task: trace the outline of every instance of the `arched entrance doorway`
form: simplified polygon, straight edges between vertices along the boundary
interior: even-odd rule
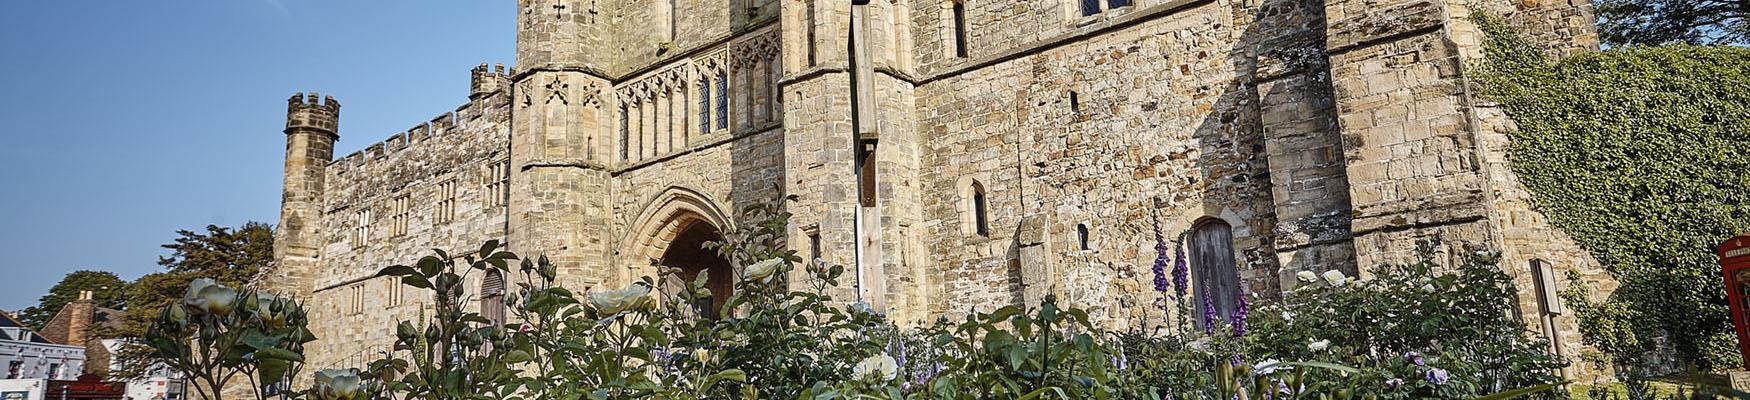
[[[733,291],[734,273],[732,266],[713,249],[706,248],[705,243],[722,240],[719,229],[701,221],[696,221],[683,227],[666,248],[658,262],[662,266],[676,268],[682,284],[693,282],[703,273],[706,277],[705,287],[712,295],[707,299],[701,299],[693,304],[696,311],[705,318],[716,319],[720,317],[719,313]]]

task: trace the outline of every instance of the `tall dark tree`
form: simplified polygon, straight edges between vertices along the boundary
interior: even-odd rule
[[[84,270],[68,273],[59,283],[50,288],[49,292],[40,298],[38,304],[22,310],[19,315],[22,322],[38,330],[42,330],[66,304],[78,298],[80,291],[93,291],[93,298],[98,306],[119,309],[125,305],[125,291],[127,283],[111,272]]]
[[[1614,45],[1684,43],[1705,45],[1750,44],[1750,0],[1598,0],[1597,5],[1600,18],[1600,30],[1605,42]]]

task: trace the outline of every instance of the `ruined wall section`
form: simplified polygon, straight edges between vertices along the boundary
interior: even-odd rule
[[[1354,227],[1361,265],[1409,260],[1416,241],[1441,240],[1447,263],[1458,263],[1462,254],[1486,247],[1502,252],[1502,270],[1514,276],[1519,292],[1519,310],[1533,330],[1553,338],[1558,353],[1573,360],[1583,351],[1573,317],[1541,308],[1539,289],[1549,293],[1571,284],[1590,285],[1596,294],[1608,293],[1615,285],[1588,255],[1533,208],[1529,194],[1512,174],[1505,151],[1512,124],[1496,106],[1478,98],[1477,83],[1465,71],[1482,60],[1481,36],[1470,16],[1474,6],[1502,16],[1555,56],[1596,49],[1596,34],[1590,25],[1590,2],[1470,2],[1417,0],[1390,2],[1332,1],[1326,6],[1331,18],[1329,47],[1356,211]],[[1558,287],[1546,289],[1533,278],[1533,260],[1552,264]],[[1573,367],[1563,374],[1584,380],[1600,373],[1589,368]],[[1566,282],[1567,271],[1580,271],[1584,282]],[[1544,327],[1545,318],[1553,318],[1554,324]]]
[[[320,340],[314,344],[309,365],[319,368],[358,367],[392,344],[395,322],[415,318],[431,301],[428,295],[388,279],[371,279],[379,269],[396,264],[411,264],[435,247],[457,255],[469,254],[486,240],[505,239],[506,215],[501,182],[507,159],[510,95],[504,90],[479,99],[362,151],[335,161],[328,166],[322,230],[323,245],[309,309],[323,318],[313,319],[311,329]],[[474,274],[467,285],[468,293],[477,301],[480,275]]]
[[[1033,51],[1025,56],[961,74],[948,75],[918,87],[919,131],[925,132],[924,155],[925,214],[932,265],[939,265],[942,287],[934,311],[951,315],[1029,302],[1029,293],[1051,293],[1089,311],[1098,324],[1114,327],[1161,320],[1148,271],[1154,257],[1154,220],[1171,239],[1204,218],[1217,218],[1233,226],[1240,273],[1250,293],[1275,293],[1278,264],[1271,236],[1275,228],[1266,145],[1251,93],[1243,89],[1251,67],[1232,58],[1239,34],[1231,29],[1235,10],[1208,2],[1193,7],[1158,5],[1128,16],[1134,25],[1090,26],[1109,31]],[[972,225],[970,196],[979,185],[988,193],[990,236],[977,235]],[[1082,249],[1078,235],[1083,224],[1089,233],[1088,246]]]

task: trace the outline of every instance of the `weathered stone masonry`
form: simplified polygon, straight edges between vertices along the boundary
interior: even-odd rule
[[[1481,59],[1480,38],[1467,16],[1474,7],[1502,14],[1558,56],[1597,48],[1588,1],[1411,0],[874,0],[864,13],[875,109],[863,122],[881,137],[875,163],[879,209],[865,240],[880,263],[867,266],[861,291],[846,281],[834,295],[851,302],[861,296],[906,323],[1014,304],[1035,304],[1051,294],[1086,309],[1102,327],[1144,327],[1165,322],[1150,284],[1156,224],[1171,239],[1194,229],[1217,229],[1232,242],[1201,246],[1230,252],[1235,265],[1192,265],[1193,269],[1238,275],[1240,292],[1272,297],[1295,285],[1296,271],[1339,269],[1363,275],[1375,263],[1402,261],[1416,241],[1440,237],[1454,255],[1466,244],[1499,248],[1522,286],[1521,310],[1534,327],[1551,320],[1564,355],[1582,351],[1571,317],[1542,310],[1529,269],[1533,260],[1582,274],[1601,296],[1614,286],[1588,256],[1538,214],[1504,162],[1510,120],[1476,98],[1465,68]],[[821,0],[519,0],[517,67],[476,69],[468,104],[359,153],[334,160],[339,103],[316,95],[293,97],[288,110],[286,184],[275,269],[265,284],[308,298],[317,317],[316,367],[357,365],[390,344],[393,320],[415,316],[425,301],[370,275],[382,266],[413,261],[431,247],[462,253],[488,239],[503,240],[521,254],[545,254],[561,266],[563,283],[581,291],[619,286],[656,271],[684,236],[734,229],[736,209],[793,195],[789,246],[808,256],[847,266],[853,262],[856,198],[847,33],[852,9],[848,2]]]

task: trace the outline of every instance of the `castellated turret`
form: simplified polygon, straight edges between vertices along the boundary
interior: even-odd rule
[[[470,99],[476,101],[494,94],[507,90],[511,84],[510,78],[503,64],[496,64],[489,69],[487,64],[482,63],[472,70]]]
[[[324,169],[332,159],[333,147],[338,137],[338,120],[340,105],[335,99],[314,93],[298,93],[289,98],[285,134],[287,139],[281,217],[275,233],[274,252],[277,263],[267,275],[268,285],[296,297],[303,298],[309,295],[320,244],[318,233],[324,183]]]
[[[338,115],[341,104],[331,97],[323,97],[313,92],[307,94],[301,93],[293,95],[288,101],[287,124],[285,133],[289,135],[307,130],[323,133],[333,136],[337,135],[338,129]]]

